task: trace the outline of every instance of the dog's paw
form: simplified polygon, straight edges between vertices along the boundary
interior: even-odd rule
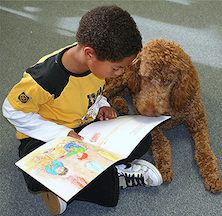
[[[122,115],[126,115],[130,112],[129,111],[128,107],[118,107],[117,109],[119,114]]]
[[[173,178],[173,173],[172,169],[170,169],[166,171],[160,171],[163,179],[163,183],[167,184],[171,182]]]
[[[212,193],[220,193],[222,190],[222,183],[220,178],[219,177],[215,179],[213,178],[205,179],[205,189],[211,192]]]

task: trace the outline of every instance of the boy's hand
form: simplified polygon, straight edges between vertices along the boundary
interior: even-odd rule
[[[77,139],[81,140],[85,139],[74,131],[72,129],[68,134],[68,136],[70,136]]]
[[[100,121],[107,120],[115,118],[117,118],[117,114],[114,110],[113,108],[104,106],[103,108],[102,106],[99,110],[97,117]]]

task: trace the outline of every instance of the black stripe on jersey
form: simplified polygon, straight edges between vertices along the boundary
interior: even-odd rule
[[[62,56],[67,49],[70,49],[68,48],[61,52],[48,58],[43,62],[35,65],[34,66],[27,69],[26,72],[30,74],[32,77],[42,88],[50,93],[55,95],[55,98],[59,97],[61,93],[69,81],[69,77],[71,76],[82,77],[87,75],[91,73],[92,72],[88,71],[82,74],[76,74],[69,71],[64,67],[61,61]]]

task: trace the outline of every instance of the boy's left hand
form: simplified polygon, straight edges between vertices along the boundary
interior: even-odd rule
[[[117,113],[115,112],[113,108],[104,106],[105,107],[101,107],[99,110],[97,117],[100,121],[112,119],[117,117]]]

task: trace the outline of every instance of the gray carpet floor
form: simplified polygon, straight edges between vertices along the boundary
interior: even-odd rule
[[[1,41],[0,70],[1,74],[0,87],[0,99],[1,105],[10,90],[21,78],[24,70],[45,55],[59,48],[74,42],[76,30],[81,16],[87,11],[97,6],[107,4],[115,4],[125,9],[132,14],[139,27],[143,37],[143,44],[152,38],[161,37],[172,40],[180,44],[191,57],[198,71],[201,84],[201,93],[208,118],[212,149],[218,159],[219,171],[222,178],[222,147],[221,143],[222,137],[222,58],[222,1],[177,0],[155,1],[109,1],[36,1],[32,1],[0,1]],[[222,194],[212,194],[205,190],[203,181],[199,174],[198,168],[194,160],[194,152],[192,141],[186,128],[182,125],[172,130],[163,132],[170,140],[172,148],[174,179],[170,184],[164,184],[156,188],[135,187],[121,190],[118,206],[109,208],[86,202],[74,201],[68,207],[63,216],[76,215],[113,216],[126,215],[131,216],[135,215],[164,216],[207,216],[211,215],[218,216],[222,215]],[[1,115],[0,122],[0,165],[0,214],[4,216],[24,216],[28,215],[41,216],[51,215],[39,194],[31,194],[27,190],[21,173],[14,164],[18,159],[17,150],[19,143],[16,139],[14,129]],[[148,161],[153,162],[149,152],[142,157]]]

